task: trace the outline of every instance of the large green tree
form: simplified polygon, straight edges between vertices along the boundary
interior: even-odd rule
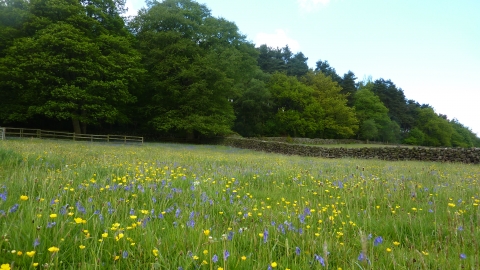
[[[87,2],[83,3],[78,1],[33,0],[28,3],[30,18],[24,23],[25,36],[15,39],[12,45],[5,50],[5,57],[0,59],[0,83],[5,94],[14,93],[20,98],[14,100],[16,107],[12,107],[12,115],[3,119],[7,121],[25,120],[37,115],[64,120],[71,119],[75,133],[86,133],[86,124],[110,123],[128,120],[119,108],[122,104],[135,102],[135,98],[130,92],[137,82],[137,78],[142,72],[139,55],[132,47],[132,40],[122,26],[119,12],[114,11],[115,5],[105,10],[94,8]],[[106,18],[111,18],[112,24],[108,23]]]
[[[321,120],[323,129],[319,136],[322,138],[349,138],[355,135],[358,129],[358,120],[355,115],[355,110],[352,108],[347,106],[347,96],[341,93],[342,88],[338,84],[337,82],[332,80],[331,76],[327,76],[322,72],[310,72],[301,79],[304,84],[314,89],[314,97],[323,111],[323,116]]]
[[[191,0],[165,0],[167,1],[150,3],[149,9],[143,9],[130,25],[138,40],[139,48],[143,55],[143,63],[148,71],[146,80],[144,98],[139,102],[142,107],[140,116],[148,121],[150,127],[164,134],[175,134],[190,137],[204,135],[227,134],[233,125],[235,117],[233,109],[233,102],[240,97],[255,73],[257,53],[253,45],[247,42],[244,36],[240,34],[235,24],[224,19],[212,17],[207,7]]]
[[[322,133],[324,129],[323,125],[324,115],[323,109],[316,97],[315,89],[300,82],[293,76],[289,76],[284,73],[276,72],[271,77],[268,84],[268,88],[272,96],[273,104],[272,109],[275,117],[269,121],[269,126],[272,127],[271,135],[277,135],[299,137],[305,136],[310,137],[317,137]]]
[[[396,142],[399,140],[400,128],[388,117],[388,110],[380,100],[380,98],[371,91],[373,85],[367,83],[366,85],[361,87],[355,94],[354,99],[354,105],[356,112],[356,114],[360,122],[360,130],[358,134],[360,139],[373,139],[388,142]],[[372,123],[375,123],[375,128],[372,128]],[[375,132],[370,131],[375,129]]]

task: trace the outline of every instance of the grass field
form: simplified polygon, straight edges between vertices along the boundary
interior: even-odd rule
[[[337,160],[276,155],[224,147],[169,144],[149,144],[133,146],[32,140],[7,140],[0,143],[0,269],[282,269],[480,269],[480,166],[474,165],[344,159]]]

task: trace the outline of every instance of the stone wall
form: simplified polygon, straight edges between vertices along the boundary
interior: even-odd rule
[[[480,148],[437,148],[415,147],[411,148],[405,147],[375,147],[353,148],[344,148],[340,147],[327,148],[316,146],[303,145],[261,140],[234,138],[224,138],[218,141],[219,144],[240,148],[275,153],[290,155],[331,158],[351,158],[370,159],[393,160],[407,160],[428,161],[455,162],[480,164]]]

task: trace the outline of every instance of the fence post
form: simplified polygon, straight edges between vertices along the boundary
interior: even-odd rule
[[[107,135],[107,143],[109,143],[109,137],[111,136]]]
[[[4,128],[0,127],[0,134],[1,140],[5,140],[5,135],[6,137],[5,132],[6,134],[6,128]]]
[[[41,130],[37,130],[37,137],[40,138],[41,138]]]

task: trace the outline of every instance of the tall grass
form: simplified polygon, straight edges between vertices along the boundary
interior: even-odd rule
[[[480,213],[480,166],[474,165],[342,159],[334,160],[267,154],[225,147],[164,144],[150,144],[134,146],[31,140],[7,141],[0,141],[0,266],[19,269],[273,269],[479,269]]]

